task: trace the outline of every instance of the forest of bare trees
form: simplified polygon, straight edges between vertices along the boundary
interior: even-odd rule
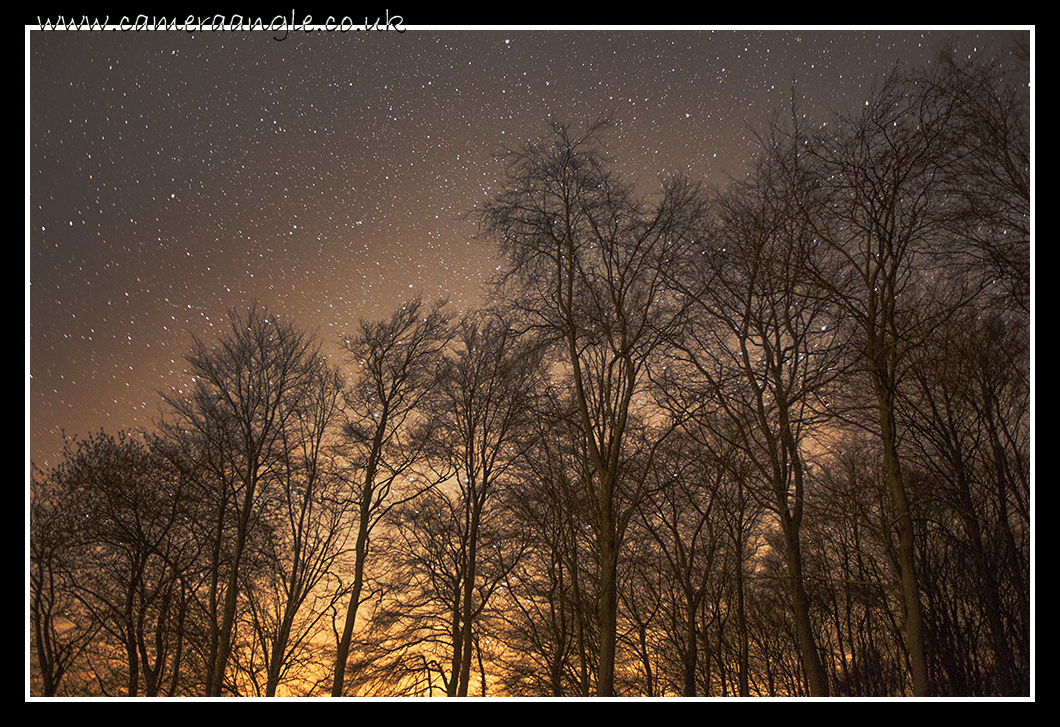
[[[607,150],[609,123],[551,124],[541,138],[501,152],[505,184],[472,214],[504,261],[482,310],[462,311],[414,297],[385,320],[351,322],[339,359],[324,356],[318,336],[259,306],[229,311],[230,327],[214,340],[193,340],[186,359],[195,384],[162,397],[163,414],[152,431],[70,439],[57,467],[32,472],[29,496],[29,683],[38,696],[636,696],[1029,697],[1032,688],[1030,218],[1030,110],[1027,79],[947,57],[927,71],[892,72],[854,112],[811,126],[794,100],[762,132],[760,154],[748,176],[719,190],[671,177],[650,195],[619,174]]]

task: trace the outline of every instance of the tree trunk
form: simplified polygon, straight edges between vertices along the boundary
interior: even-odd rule
[[[343,697],[346,665],[349,654],[363,582],[368,540],[369,497],[366,493],[362,499],[360,510],[360,520],[355,550],[354,580],[347,608],[342,635],[337,646],[331,697]]]
[[[477,539],[481,507],[479,503],[474,503],[472,510],[468,536],[468,561],[463,583],[461,645],[462,659],[460,663],[460,671],[458,685],[457,696],[466,697],[469,689],[472,647],[473,623],[473,597],[477,563]]]
[[[901,472],[900,462],[897,451],[897,437],[893,412],[893,393],[877,379],[877,391],[885,472],[894,510],[894,516],[898,532],[898,559],[900,586],[904,609],[904,634],[910,661],[910,669],[913,686],[913,696],[922,697],[930,696],[930,685],[924,641],[923,620],[915,561],[913,522]]]
[[[810,696],[819,697],[826,697],[830,695],[827,673],[821,660],[810,617],[810,605],[805,586],[801,560],[801,548],[797,532],[789,532],[790,526],[785,531],[785,557],[790,579],[790,589],[793,605],[796,633]]]
[[[690,599],[686,598],[686,651],[684,669],[684,677],[683,696],[692,697],[696,696],[696,675],[698,664],[697,614],[698,606]]]
[[[252,457],[249,465],[243,504],[239,518],[231,568],[226,589],[224,609],[218,637],[218,650],[213,672],[210,676],[208,696],[222,697],[227,660],[230,656],[238,594],[239,570],[245,545],[255,495],[256,481],[255,472],[258,466],[256,457]]]
[[[597,683],[597,696],[608,697],[615,696],[614,687],[617,632],[617,539],[614,533],[615,526],[612,510],[610,488],[611,483],[602,481],[601,516],[599,539],[600,565],[600,590],[598,610],[599,640],[599,671]]]

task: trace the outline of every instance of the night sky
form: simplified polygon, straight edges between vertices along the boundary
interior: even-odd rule
[[[807,113],[818,119],[865,101],[870,84],[898,63],[926,65],[947,41],[963,52],[1009,52],[1009,31],[937,30],[433,30],[407,25],[404,32],[291,32],[280,42],[269,32],[28,32],[26,299],[27,451],[37,466],[55,465],[62,437],[151,427],[160,414],[160,391],[183,385],[191,334],[211,338],[226,327],[225,308],[258,302],[302,327],[317,331],[328,352],[361,318],[384,318],[412,294],[450,298],[459,310],[481,303],[484,280],[499,262],[462,216],[495,189],[504,172],[492,152],[542,134],[550,117],[578,123],[611,111],[617,123],[607,139],[621,169],[653,192],[661,175],[677,172],[721,186],[742,174],[756,147],[753,132],[786,103],[795,79]]]

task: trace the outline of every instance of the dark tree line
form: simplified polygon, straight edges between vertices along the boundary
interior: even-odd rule
[[[555,122],[541,139],[502,152],[507,181],[474,214],[505,260],[488,306],[463,314],[413,298],[388,320],[362,322],[342,340],[345,358],[337,365],[324,356],[314,335],[260,309],[230,312],[231,327],[215,341],[194,341],[187,359],[194,384],[164,397],[165,413],[154,433],[69,441],[59,466],[33,474],[30,492],[30,619],[33,693],[166,696],[278,695],[753,696],[1021,696],[1031,692],[1030,457],[1030,160],[1028,84],[995,68],[945,58],[930,71],[892,72],[856,111],[812,128],[794,105],[769,125],[749,177],[717,191],[674,177],[649,196],[618,174],[606,148],[607,120],[580,128]]]

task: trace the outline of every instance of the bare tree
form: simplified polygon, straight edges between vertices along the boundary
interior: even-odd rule
[[[593,558],[587,499],[581,477],[585,476],[584,453],[579,446],[578,426],[565,389],[543,380],[538,391],[532,446],[523,451],[522,477],[506,488],[506,511],[516,527],[529,537],[528,549],[507,579],[501,602],[496,610],[503,622],[498,636],[507,647],[502,652],[500,678],[507,695],[589,696],[593,689],[596,633],[592,602]]]
[[[981,281],[946,276],[947,229],[951,198],[944,183],[944,172],[952,157],[951,134],[955,110],[953,99],[927,97],[894,73],[855,117],[842,118],[815,142],[800,138],[798,145],[810,153],[821,187],[829,198],[827,215],[807,215],[818,243],[831,252],[830,267],[814,280],[853,326],[858,340],[854,364],[868,385],[874,416],[869,420],[880,438],[898,539],[898,573],[905,610],[905,633],[914,695],[925,696],[932,692],[928,671],[922,608],[916,571],[913,514],[903,473],[897,413],[899,388],[909,366],[909,352],[924,341],[927,332],[978,295]]]
[[[320,359],[302,398],[294,404],[292,414],[283,420],[277,442],[276,460],[269,472],[268,497],[263,503],[262,520],[269,522],[265,545],[269,557],[261,577],[255,584],[255,597],[248,603],[253,635],[253,645],[260,648],[266,666],[264,696],[274,696],[285,674],[301,660],[295,657],[304,651],[326,612],[326,606],[315,607],[306,615],[304,607],[311,600],[335,598],[318,589],[335,572],[336,562],[345,551],[346,509],[342,482],[330,452],[339,423],[342,388],[340,374]]]
[[[934,331],[935,344],[917,352],[902,397],[906,403],[903,424],[916,435],[909,449],[918,469],[931,481],[932,521],[944,534],[934,552],[943,559],[943,566],[955,561],[949,593],[957,594],[956,583],[967,582],[963,597],[975,604],[985,623],[985,630],[992,653],[989,684],[974,693],[1014,696],[1029,693],[1029,562],[1026,535],[1029,531],[1029,336],[1020,326],[1005,323],[1000,314],[971,309]],[[978,645],[974,642],[934,646],[936,655],[967,655]],[[949,660],[956,665],[969,660],[954,656]],[[935,575],[933,585],[945,579]]]
[[[431,437],[432,423],[421,418],[423,403],[436,382],[436,368],[452,334],[441,302],[428,307],[419,299],[413,299],[394,312],[389,321],[361,322],[359,332],[344,339],[350,362],[356,369],[356,379],[346,398],[343,458],[347,460],[350,472],[350,498],[357,509],[352,580],[341,633],[338,637],[331,696],[342,696],[351,643],[365,580],[365,572],[373,529],[392,507],[413,498],[447,476],[444,472],[434,477],[422,470]]]
[[[419,681],[410,678],[409,665],[420,663],[411,656],[416,653],[435,666],[429,670],[430,677],[442,680],[447,696],[468,696],[476,651],[483,661],[482,642],[488,636],[481,620],[494,593],[503,585],[524,548],[526,537],[510,524],[504,503],[506,487],[519,476],[531,413],[529,405],[536,393],[540,354],[492,311],[468,314],[456,326],[451,346],[436,363],[437,382],[426,399],[423,414],[431,421],[432,431],[429,453],[436,471],[452,475],[435,489],[392,510],[387,520],[388,572],[377,579],[390,584],[372,623],[388,625],[365,643],[372,662],[359,676],[367,688],[418,689]]]
[[[494,508],[488,507],[505,481],[514,477],[525,449],[529,446],[527,433],[541,368],[541,351],[531,343],[519,342],[517,331],[496,315],[488,312],[465,318],[457,328],[453,351],[443,360],[439,373],[439,384],[432,399],[431,416],[436,424],[440,445],[438,453],[455,476],[456,530],[462,534],[459,550],[459,607],[454,619],[453,674],[450,686],[451,696],[468,696],[472,647],[476,615],[482,612],[503,571],[492,574],[490,587],[483,584],[478,569],[480,530],[484,519]],[[518,557],[518,547],[499,557],[511,566]]]
[[[561,347],[592,477],[586,480],[600,562],[599,609],[600,645],[598,695],[613,696],[617,617],[617,575],[623,535],[639,499],[651,457],[640,458],[641,465],[633,467],[627,437],[649,361],[684,319],[685,302],[668,294],[665,269],[679,259],[694,235],[701,204],[696,188],[678,179],[665,184],[661,197],[652,204],[636,200],[630,187],[612,172],[601,145],[602,122],[577,135],[569,126],[554,123],[546,139],[505,153],[509,174],[502,190],[477,211],[483,232],[497,240],[509,263],[498,284],[511,307],[525,316],[526,326]]]
[[[81,551],[78,537],[80,524],[75,499],[78,493],[67,488],[62,465],[47,471],[36,470],[31,482],[29,497],[29,601],[32,656],[41,695],[51,697],[59,695],[66,675],[98,633],[100,625],[91,612],[82,609],[76,592],[74,578],[79,567],[77,556]]]
[[[820,626],[827,636],[821,639],[837,656],[833,677],[835,696],[901,696],[908,693],[908,669],[902,618],[904,607],[900,585],[895,578],[897,550],[893,534],[894,513],[877,434],[850,429],[835,438],[827,452],[815,458],[807,544],[808,561],[813,563]]]
[[[187,461],[196,463],[213,513],[209,584],[206,592],[209,638],[206,656],[206,695],[220,697],[226,688],[225,675],[232,646],[245,552],[261,515],[270,473],[283,456],[282,433],[317,383],[322,358],[312,337],[285,321],[253,306],[245,314],[229,311],[229,329],[213,344],[196,338],[187,359],[194,382],[189,393],[174,392],[164,397],[170,417],[160,425],[172,441],[182,443]]]
[[[681,694],[695,697],[699,654],[700,612],[710,581],[717,575],[714,561],[718,552],[719,538],[717,523],[721,518],[714,510],[725,471],[715,465],[713,453],[687,434],[672,437],[656,456],[653,477],[655,481],[650,500],[639,513],[638,524],[648,536],[645,540],[654,552],[658,563],[651,569],[654,575],[663,578],[674,592],[667,605],[673,625],[675,646],[681,662]]]
[[[48,491],[63,502],[64,514],[52,513],[47,528],[34,532],[35,551],[41,554],[34,581],[41,590],[34,609],[42,655],[42,674],[48,683],[44,687],[52,691],[80,634],[87,633],[77,626],[85,616],[99,630],[91,651],[109,662],[97,682],[106,693],[120,689],[128,696],[165,694],[167,683],[175,684],[181,671],[184,642],[183,619],[190,596],[183,582],[199,548],[188,529],[188,494],[181,479],[141,438],[123,433],[115,437],[101,433],[65,446],[62,461],[36,489],[39,496]],[[61,575],[66,597],[75,599],[65,607],[68,635],[47,637],[56,627],[54,610],[42,607],[58,595],[55,577]],[[62,538],[72,552],[60,572],[56,568],[54,538]],[[58,527],[64,520],[69,524],[65,530]],[[123,685],[112,681],[124,677]]]
[[[985,301],[1026,318],[1030,312],[1031,269],[1030,265],[1031,189],[1030,75],[1028,58],[1019,58],[1018,47],[1016,60],[1005,59],[997,48],[993,57],[981,60],[959,60],[952,51],[941,54],[935,72],[919,72],[914,80],[935,103],[951,105],[954,115],[947,131],[952,161],[945,167],[940,181],[951,199],[945,224],[957,249],[955,256],[960,274],[987,281]]]
[[[655,374],[659,402],[678,417],[693,419],[726,447],[737,446],[765,482],[784,537],[783,547],[800,650],[812,696],[828,696],[827,673],[814,638],[804,580],[800,538],[804,509],[807,442],[822,419],[825,402],[840,372],[841,330],[835,308],[811,282],[815,251],[813,231],[800,215],[800,206],[810,204],[802,193],[811,180],[785,157],[799,154],[798,148],[775,138],[767,140],[764,157],[748,182],[735,185],[715,199],[716,224],[710,234],[700,239],[698,266],[678,271],[675,281],[695,305],[696,316],[674,348],[668,368]]]
[[[492,658],[483,642],[492,641],[488,626],[483,624],[490,601],[506,583],[525,546],[526,536],[505,516],[505,509],[495,498],[485,498],[474,524],[466,490],[445,484],[391,510],[387,516],[385,570],[381,568],[375,580],[381,584],[370,631],[358,642],[357,667],[351,680],[368,694],[415,695],[439,693],[449,696],[468,696],[472,664],[477,661],[481,674],[484,662]],[[474,542],[471,537],[472,525],[476,528]]]

